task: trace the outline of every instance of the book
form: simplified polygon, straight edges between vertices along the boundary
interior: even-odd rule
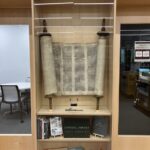
[[[41,118],[37,118],[37,139],[42,139],[42,123]]]
[[[38,118],[37,119],[37,139],[46,139],[50,137],[50,130],[49,119],[48,118],[44,118],[40,117]]]
[[[63,126],[64,132],[64,138],[86,138],[90,137],[90,118],[84,117],[86,118],[72,118],[66,117],[68,118],[64,118]]]
[[[50,136],[50,128],[49,119],[47,118],[43,118],[43,139],[48,139]]]
[[[109,122],[108,117],[104,117],[100,116],[102,117],[94,117],[93,122],[93,134],[97,136],[104,137],[108,135],[108,120]]]
[[[50,130],[51,136],[55,136],[53,137],[58,136],[59,136],[63,134],[62,123],[62,118],[60,117],[50,117]]]

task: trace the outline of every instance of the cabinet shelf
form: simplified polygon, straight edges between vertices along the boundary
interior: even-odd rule
[[[51,110],[43,108],[41,108],[37,113],[37,115],[56,115],[63,116],[61,115],[72,116],[111,116],[111,111],[107,109],[94,110],[90,109],[86,109],[82,111],[65,111],[65,109],[57,109]]]
[[[65,138],[62,136],[56,137],[52,137],[48,139],[38,139],[38,142],[73,142],[71,141],[78,142],[110,142],[111,140],[112,139],[108,136],[109,137],[103,137],[105,138],[98,137],[91,135],[90,138]]]
[[[80,27],[85,28],[87,28],[85,27],[90,28],[100,28],[104,26],[84,26],[80,25],[82,26],[64,26],[65,27],[66,27],[70,28],[68,27],[73,28],[80,28],[78,27],[82,28]],[[58,27],[59,28],[63,26],[48,26],[47,27],[47,28],[56,27],[54,28]],[[42,30],[44,26],[35,26],[35,28],[42,28]],[[105,28],[109,28],[113,29],[113,26],[105,26]]]

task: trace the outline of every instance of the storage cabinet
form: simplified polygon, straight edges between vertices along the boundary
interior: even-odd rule
[[[37,144],[38,150],[42,150],[45,148],[70,147],[77,146],[83,146],[85,149],[90,150],[102,149],[103,150],[110,149],[111,141],[111,126],[112,104],[112,63],[114,27],[114,21],[115,1],[111,0],[97,0],[93,1],[83,0],[85,1],[76,0],[72,2],[66,0],[66,1],[39,0],[38,0],[34,0],[32,4],[33,10],[33,26],[35,50],[36,72],[36,117],[46,116],[48,117],[52,116],[71,117],[71,118],[78,117],[85,117],[104,116],[109,118],[109,135],[103,138],[95,136],[91,134],[89,138],[65,138],[62,136],[46,139],[41,139],[37,140]],[[86,94],[82,94],[76,93],[71,92],[66,94],[56,96],[52,96],[51,99],[45,98],[44,93],[44,89],[42,72],[41,59],[41,54],[39,46],[39,36],[43,31],[43,20],[46,20],[47,24],[46,28],[52,36],[53,43],[74,44],[82,44],[97,43],[98,39],[97,32],[99,32],[103,26],[102,25],[103,18],[105,21],[105,28],[109,35],[108,39],[105,62],[106,62],[105,67],[104,95],[98,101],[95,95],[90,93]],[[54,143],[57,142],[57,145]]]
[[[31,70],[32,74],[31,78],[32,84],[32,136],[9,136],[11,137],[1,135],[0,140],[0,149],[8,150],[25,149],[25,148],[30,149],[41,150],[49,148],[82,146],[88,150],[134,150],[132,149],[141,150],[148,150],[150,147],[150,140],[149,136],[123,136],[118,135],[119,101],[118,102],[119,82],[119,69],[120,35],[120,24],[133,24],[138,23],[149,24],[149,10],[150,2],[146,0],[141,1],[139,0],[118,0],[116,4],[116,0],[96,0],[92,1],[88,0],[74,0],[73,2],[66,0],[32,0],[32,39],[31,44],[33,44],[33,48],[31,50]],[[110,33],[106,60],[104,90],[104,96],[101,98],[98,106],[99,110],[96,110],[97,106],[97,98],[93,95],[64,95],[52,97],[52,110],[49,106],[49,99],[44,97],[43,81],[41,64],[41,60],[39,44],[39,36],[43,31],[43,26],[42,21],[46,19],[48,32],[52,34],[53,43],[62,43],[75,44],[82,43],[82,44],[89,43],[96,43],[98,39],[97,32],[101,30],[103,17],[106,19],[106,31]],[[37,139],[36,130],[36,120],[38,116],[45,117],[57,116],[74,118],[75,117],[105,117],[109,118],[109,136],[102,138],[96,137],[92,135],[88,138],[65,138],[62,136],[54,138],[44,139]],[[30,24],[30,0],[21,1],[17,0],[12,1],[10,0],[1,0],[0,5],[1,11],[0,19],[1,24]],[[69,109],[71,104],[76,104],[79,106],[71,107],[73,109],[81,109],[84,111],[65,111]],[[114,26],[116,19],[118,24],[115,28]],[[116,6],[117,4],[117,18],[116,15]],[[113,45],[113,39],[115,39],[114,44],[116,45]]]

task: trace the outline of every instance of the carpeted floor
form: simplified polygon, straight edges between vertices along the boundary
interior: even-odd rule
[[[22,124],[20,121],[20,114],[19,112],[15,112],[12,114],[6,114],[6,111],[7,113],[10,109],[10,106],[7,104],[2,104],[0,115],[0,134],[31,134],[31,117],[30,113],[24,113],[23,116],[24,121]],[[17,105],[16,108],[17,110]],[[7,115],[4,115],[5,114]]]
[[[119,116],[119,134],[132,135],[150,135],[150,117],[143,113],[141,110],[134,107],[133,99],[126,98],[122,96],[120,101]]]

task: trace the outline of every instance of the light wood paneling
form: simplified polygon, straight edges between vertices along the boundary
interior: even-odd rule
[[[91,142],[86,143],[88,142],[62,142],[64,143],[60,142],[55,143],[49,142],[51,143],[47,142],[40,142],[39,145],[39,150],[46,150],[47,148],[51,148],[66,147],[71,147],[78,146],[82,146],[87,150],[108,150],[108,146],[106,141],[106,143],[104,142],[100,143],[100,142],[91,143]]]
[[[32,142],[33,140],[31,135],[26,136],[28,135],[19,135],[21,136],[17,135],[7,135],[9,136],[5,135],[1,135],[0,138],[0,150],[33,150],[33,144]]]
[[[4,8],[0,9],[0,25],[22,25],[24,24],[29,25],[30,33],[31,36],[31,9],[29,9],[23,8],[25,9],[17,8],[18,9],[12,8]],[[32,43],[31,41],[30,43]]]
[[[117,0],[117,5],[120,6],[141,6],[150,5],[150,1],[148,0]]]
[[[0,8],[31,8],[31,0],[0,0]]]
[[[135,16],[135,17],[139,16],[143,16],[144,17],[149,16],[149,12],[150,12],[149,10],[150,6],[148,5],[141,6],[137,6],[133,5],[135,6],[118,6],[117,9],[117,16]],[[134,20],[136,20],[135,18]]]
[[[53,137],[48,139],[42,140],[37,140],[42,143],[43,142],[74,142],[72,141],[77,142],[87,142],[87,143],[91,142],[89,143],[93,142],[91,143],[96,142],[110,142],[111,141],[110,137],[108,137],[102,138],[91,135],[90,138],[65,138],[61,136],[59,137]]]

